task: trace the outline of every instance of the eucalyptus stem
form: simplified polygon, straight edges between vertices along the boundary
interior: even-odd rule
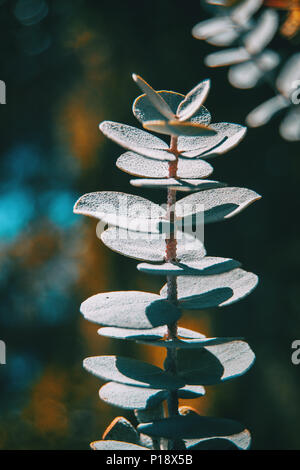
[[[169,221],[169,236],[166,240],[166,261],[175,261],[177,254],[177,245],[175,221],[176,213],[175,215],[176,190],[168,189],[167,202],[167,217]],[[167,276],[167,300],[176,306],[178,302],[177,291],[177,276]],[[165,362],[165,370],[175,375],[177,371],[177,352],[176,348],[167,348],[167,354]],[[176,156],[176,160],[169,162],[169,178],[176,178],[177,174],[178,155],[177,144],[177,137],[171,136],[170,151]],[[170,392],[167,402],[168,408],[168,413],[169,417],[178,415],[178,395],[176,390]],[[177,338],[177,322],[175,322],[167,325],[167,340],[173,340]],[[176,442],[171,440],[168,443],[169,450],[176,448]]]

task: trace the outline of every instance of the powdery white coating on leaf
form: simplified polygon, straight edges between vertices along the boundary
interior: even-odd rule
[[[231,67],[228,73],[228,77],[229,81],[234,87],[244,89],[248,89],[254,87],[258,82],[262,78],[266,72],[269,72],[275,68],[279,64],[280,60],[280,56],[275,52],[271,50],[265,50],[254,60],[248,61],[238,65]]]
[[[93,441],[90,445],[93,450],[100,450],[109,451],[107,450],[127,451],[127,450],[131,451],[150,450],[146,447],[145,447],[138,445],[125,442],[118,441],[112,440],[102,440],[98,441]]]
[[[256,54],[262,51],[269,43],[272,39],[276,32],[278,28],[279,20],[279,15],[275,10],[271,9],[267,9],[261,14],[259,19],[255,27],[248,33],[244,39],[244,43],[247,50],[252,54]]]
[[[220,437],[234,435],[238,434],[244,431],[245,427],[239,423],[233,420],[200,416],[196,414],[189,414],[184,416],[179,415],[150,423],[145,423],[138,425],[137,430],[142,433],[156,437],[162,437],[170,439],[192,439],[214,437]]]
[[[155,162],[153,160],[133,152],[126,152],[119,157],[116,164],[119,169],[135,176],[154,178],[168,178],[169,172],[168,163],[159,161]],[[198,160],[188,161],[179,157],[178,162],[177,174],[178,178],[185,178],[189,179],[205,178],[212,174],[213,168],[210,164],[202,160]]]
[[[263,125],[269,122],[272,117],[279,111],[288,107],[290,103],[285,97],[281,95],[277,95],[261,104],[249,113],[246,118],[246,122],[249,126],[254,127],[258,127]]]
[[[184,121],[191,118],[198,110],[205,100],[209,92],[210,86],[210,80],[208,79],[201,82],[188,93],[183,101],[179,105],[176,114],[180,121]]]
[[[183,256],[180,262],[171,261],[160,264],[141,263],[137,267],[138,270],[149,274],[154,274],[166,276],[171,275],[177,276],[188,275],[216,275],[231,270],[240,266],[240,263],[232,259],[212,257],[204,256],[206,257],[199,257]]]
[[[118,192],[108,191],[84,194],[75,204],[74,211],[76,213],[94,217],[106,223],[116,226],[144,232],[155,232],[159,233],[158,227],[160,218],[165,216],[166,211],[156,204],[142,197]]]
[[[234,449],[246,450],[250,448],[251,442],[251,437],[250,433],[246,428],[243,431],[237,434],[230,436],[219,438],[212,438],[197,440],[185,440],[186,448],[190,450],[236,450]]]
[[[114,356],[96,356],[87,358],[83,362],[84,368],[91,373],[104,380],[112,381],[130,385],[152,388],[172,390],[183,387],[186,384],[181,379],[174,376],[151,364],[130,358]]]
[[[132,75],[133,79],[144,93],[145,93],[152,104],[159,112],[160,113],[168,119],[173,119],[175,116],[168,104],[166,102],[161,95],[154,90],[143,78],[135,74]]]
[[[146,95],[141,95],[134,101],[133,106],[133,112],[135,116],[139,121],[143,123],[147,121],[166,121],[167,119],[160,113],[154,107]],[[168,104],[174,113],[175,115],[181,102],[185,100],[185,96],[179,93],[174,92],[170,91],[160,91],[156,93],[158,93]],[[209,111],[202,104],[197,110],[194,115],[190,121],[196,123],[207,125],[211,122],[211,116]]]
[[[202,340],[203,345],[202,349],[195,350],[195,349],[182,348],[178,350],[177,359],[177,373],[187,384],[202,385],[214,385],[235,378],[244,374],[248,371],[255,361],[255,356],[249,345],[244,341],[238,339],[222,338],[216,338],[209,343],[209,339]]]
[[[254,274],[238,268],[222,274],[209,276],[182,276],[177,279],[179,306],[184,309],[196,310],[213,307],[221,307],[232,304],[250,294],[256,286],[258,282],[258,277]],[[161,297],[167,298],[167,289],[165,284],[161,291]]]
[[[249,59],[250,55],[244,47],[236,48],[231,49],[223,50],[209,54],[205,59],[205,64],[210,67],[217,67],[230,65],[240,63],[245,61]]]
[[[181,314],[177,307],[166,301],[162,301],[160,296],[152,293],[135,291],[122,291],[120,292],[112,292],[97,294],[84,301],[81,305],[80,310],[86,319],[95,323],[107,326],[126,328],[143,329],[151,328],[175,322],[180,318]]]
[[[178,140],[178,147],[182,153],[182,157],[191,158],[198,156],[205,159],[217,155],[225,153],[235,147],[245,136],[247,129],[247,127],[236,124],[224,122],[220,122],[209,125],[218,133],[215,136],[207,138],[198,137],[194,138],[180,137]]]
[[[136,387],[113,382],[109,382],[99,389],[99,393],[100,399],[111,405],[126,409],[134,410],[135,409],[144,409],[154,407],[163,401],[168,397],[168,391],[141,387]]]
[[[162,339],[167,336],[167,326],[164,326],[156,328],[143,330],[118,328],[108,327],[100,328],[97,333],[102,336],[118,339],[132,340],[136,341],[141,340],[149,341],[158,339]],[[190,339],[201,339],[205,338],[205,335],[195,331],[186,328],[178,327],[177,333],[179,338]]]
[[[137,128],[116,122],[108,121],[104,121],[99,126],[101,131],[109,138],[118,144],[128,149],[154,159],[168,161],[176,160],[175,159],[174,155],[167,151],[168,146],[164,141],[153,135]]]
[[[132,110],[135,117],[142,123],[146,121],[159,120],[163,120],[167,119],[164,115],[159,112],[153,105],[146,94],[143,94],[136,98],[133,104]],[[165,101],[172,111],[175,117],[178,106],[182,100],[186,97],[182,94],[170,91],[166,91],[161,91],[155,92]]]
[[[120,416],[115,418],[107,428],[104,433],[102,437],[103,440],[115,440],[139,445],[139,434],[129,421],[125,418]]]
[[[166,244],[162,234],[150,234],[139,232],[132,232],[124,229],[116,228],[109,228],[101,234],[101,239],[104,244],[112,250],[132,258],[144,261],[151,261],[156,262],[163,261],[165,257]],[[180,260],[182,256],[189,254],[192,256],[205,256],[206,252],[202,242],[198,239],[191,235],[177,231],[177,258]]]
[[[166,178],[164,179],[138,179],[130,180],[131,184],[136,187],[146,188],[163,189],[175,189],[178,191],[188,192],[204,190],[213,188],[218,187],[223,187],[227,184],[211,180],[195,179],[184,179]]]
[[[209,136],[214,135],[217,133],[208,127],[200,123],[190,121],[186,122],[180,122],[175,120],[171,121],[145,121],[143,124],[144,128],[156,132],[168,135],[179,136]]]
[[[192,194],[183,198],[175,204],[176,215],[184,218],[185,227],[189,226],[193,221],[190,216],[193,214],[200,213],[204,210],[204,222],[209,223],[219,221],[230,218],[238,214],[252,203],[261,198],[261,196],[255,192],[246,188],[228,187],[207,190]]]

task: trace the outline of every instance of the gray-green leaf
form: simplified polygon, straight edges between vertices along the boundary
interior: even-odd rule
[[[177,115],[180,121],[184,121],[191,118],[201,106],[205,100],[208,94],[210,87],[210,80],[204,80],[195,87],[187,94],[185,98],[180,104],[177,110]]]
[[[87,320],[106,326],[126,328],[143,329],[151,328],[175,322],[181,317],[180,310],[170,302],[162,300],[160,296],[149,292],[129,291],[123,291],[119,292],[110,292],[97,294],[89,298],[82,303],[80,309],[81,312]]]
[[[209,345],[209,338],[201,341],[204,347],[198,350],[180,349],[177,355],[177,360],[178,374],[185,380],[187,384],[196,385],[214,385],[237,377],[246,373],[253,364],[255,359],[255,355],[247,343],[238,339],[222,338],[217,338]],[[200,340],[195,340],[200,343]]]
[[[146,94],[148,98],[153,105],[162,115],[168,119],[174,119],[175,116],[171,109],[166,102],[159,93],[157,93],[141,76],[134,74],[132,76],[134,80],[142,91]]]
[[[254,274],[238,268],[227,272],[218,275],[204,276],[182,276],[177,279],[177,284],[179,304],[180,308],[193,310],[202,309],[213,307],[222,307],[233,303],[248,295],[256,286],[259,278]],[[167,293],[167,286],[165,285],[161,291],[161,296],[166,299]]]
[[[183,387],[185,384],[183,380],[174,376],[151,364],[137,360],[129,358],[114,356],[96,356],[87,358],[83,362],[83,367],[91,373],[104,380],[113,381],[128,385],[132,385],[150,388],[174,390]]]
[[[126,152],[119,157],[116,163],[116,166],[123,171],[132,175],[141,177],[160,178],[169,178],[169,169],[168,162],[160,161],[153,161],[153,159],[148,158],[133,152]],[[177,174],[178,178],[206,178],[213,172],[213,168],[210,164],[203,160],[189,160],[179,157],[178,160]]]
[[[101,131],[109,138],[118,144],[128,149],[153,159],[167,161],[175,160],[175,157],[168,150],[168,146],[164,141],[153,135],[137,128],[116,122],[108,121],[104,121],[99,126]]]
[[[214,437],[225,437],[241,433],[245,431],[245,427],[236,421],[231,420],[200,416],[195,414],[189,414],[184,416],[178,416],[143,424],[138,425],[137,429],[138,431],[151,436],[163,437],[171,439],[190,439]]]

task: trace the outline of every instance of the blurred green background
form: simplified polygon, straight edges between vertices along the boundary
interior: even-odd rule
[[[107,290],[143,289],[157,293],[163,281],[136,272],[136,262],[109,251],[96,237],[96,221],[72,214],[73,204],[81,194],[98,190],[117,190],[142,194],[129,185],[129,176],[119,171],[114,164],[122,149],[105,139],[98,129],[98,123],[105,119],[139,126],[131,113],[132,102],[139,92],[131,78],[131,72],[139,73],[157,89],[168,89],[185,93],[204,78],[212,78],[211,91],[206,103],[215,121],[243,122],[248,112],[273,94],[266,84],[249,91],[233,89],[228,83],[225,70],[209,70],[203,64],[204,56],[215,48],[192,38],[190,31],[195,23],[207,17],[208,13],[200,3],[171,0],[97,2],[90,0],[56,0],[35,2],[31,16],[22,10],[22,2],[1,0],[0,5],[0,30],[1,78],[7,84],[7,104],[0,107],[1,130],[0,193],[0,338],[7,344],[7,364],[0,367],[0,449],[87,449],[90,441],[100,438],[105,428],[115,416],[122,414],[134,420],[131,414],[104,404],[97,398],[100,382],[82,369],[81,360],[88,355],[120,353],[161,364],[163,360],[156,348],[138,346],[98,337],[96,326],[82,320],[78,306],[88,296]],[[235,150],[213,161],[215,178],[232,185],[249,187],[262,194],[263,198],[237,217],[221,225],[212,225],[206,228],[205,239],[208,255],[238,258],[244,267],[260,275],[260,283],[254,293],[237,304],[223,309],[184,315],[182,324],[213,336],[245,336],[257,355],[257,363],[244,377],[217,387],[208,387],[206,398],[188,402],[204,414],[238,419],[249,427],[253,435],[253,449],[300,449],[300,405],[299,400],[300,368],[291,363],[291,341],[300,338],[300,261],[299,206],[300,165],[299,144],[285,142],[278,135],[279,116],[265,127],[248,131],[245,139]],[[286,58],[298,47],[278,36],[271,45]],[[165,194],[147,190],[142,195],[162,204]]]

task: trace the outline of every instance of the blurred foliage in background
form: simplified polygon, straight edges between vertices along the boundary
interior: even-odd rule
[[[212,79],[212,89],[206,104],[215,120],[242,123],[247,110],[272,95],[266,84],[247,92],[231,88],[226,79],[226,70],[208,70],[203,64],[203,57],[214,48],[194,40],[189,32],[194,23],[209,16],[201,3],[172,0],[98,2],[90,0],[43,0],[19,1],[0,0],[0,31],[1,79],[7,84],[7,104],[1,106],[0,215],[0,287],[1,297],[0,338],[7,344],[7,364],[0,366],[0,449],[87,449],[90,441],[100,438],[106,426],[120,411],[100,401],[96,392],[101,383],[82,369],[81,360],[88,355],[117,353],[147,359],[160,366],[163,360],[156,348],[132,345],[97,337],[97,326],[82,320],[78,306],[88,296],[107,290],[135,290],[158,291],[164,281],[138,273],[135,268],[136,263],[111,252],[95,237],[96,221],[73,215],[72,205],[80,194],[100,190],[115,190],[139,194],[114,164],[122,149],[105,139],[97,127],[103,118],[137,125],[131,112],[132,101],[140,93],[131,79],[131,72],[139,73],[157,89],[168,89],[184,93],[208,76]],[[218,311],[201,312],[183,316],[183,324],[213,336],[245,336],[257,354],[256,366],[243,378],[221,386],[207,387],[207,397],[189,402],[204,414],[235,418],[246,424],[253,432],[253,449],[299,449],[300,390],[300,368],[291,363],[291,342],[300,338],[299,276],[300,260],[299,205],[300,165],[299,145],[282,141],[277,132],[278,120],[265,127],[250,130],[238,148],[216,160],[214,178],[238,186],[249,187],[263,195],[263,199],[238,217],[222,226],[212,225],[206,228],[205,238],[208,255],[232,257],[242,262],[245,268],[258,274],[261,280],[255,292],[241,303]],[[272,43],[273,48],[287,55],[295,51],[296,45],[279,36]],[[165,202],[165,194],[149,190],[142,193],[156,202]]]

